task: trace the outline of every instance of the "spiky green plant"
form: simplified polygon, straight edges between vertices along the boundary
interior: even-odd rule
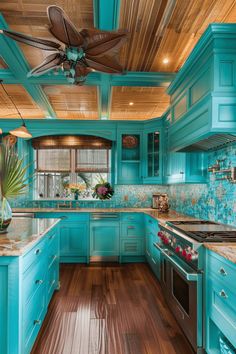
[[[11,147],[7,144],[1,144],[0,147],[0,195],[1,199],[9,199],[14,198],[25,193],[26,191],[27,181],[25,177],[26,171],[28,166],[23,167],[23,159],[19,159],[19,158],[15,151],[13,147]]]

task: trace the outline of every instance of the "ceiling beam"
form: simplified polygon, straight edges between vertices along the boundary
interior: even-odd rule
[[[33,99],[44,112],[47,118],[56,118],[56,115],[48,99],[40,85],[31,84],[28,79],[27,75],[30,70],[30,68],[21,50],[15,41],[8,38],[0,33],[0,54],[1,56],[7,64],[11,74],[15,77],[18,82],[14,82],[22,85]],[[0,13],[0,29],[8,29],[8,26],[4,19]],[[9,70],[7,74],[9,81],[10,75]],[[1,70],[1,74],[3,74],[3,70]],[[4,80],[4,83],[7,83],[7,81]]]
[[[99,118],[103,120],[106,120],[110,118],[111,97],[112,90],[111,89],[110,79],[110,75],[107,74],[107,75],[104,74],[102,82],[98,89],[99,90],[98,101],[99,99],[98,106],[98,110]]]
[[[109,31],[118,29],[119,24],[120,4],[120,0],[93,0],[94,25],[97,28],[101,30],[105,30]]]

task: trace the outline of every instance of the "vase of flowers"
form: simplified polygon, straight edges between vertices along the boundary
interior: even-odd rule
[[[102,200],[107,200],[111,199],[114,193],[114,189],[112,187],[110,183],[101,178],[101,179],[98,184],[94,187],[94,191],[92,195],[94,198]]]
[[[69,184],[67,187],[74,196],[74,199],[77,200],[78,200],[79,195],[84,191],[85,191],[86,187],[86,185],[84,184]]]
[[[24,194],[26,191],[26,183],[25,174],[28,166],[23,167],[23,159],[19,159],[19,158],[15,151],[14,146],[12,146],[7,143],[1,143],[0,146],[0,233],[5,233],[12,219],[12,213],[10,205],[8,200],[15,198],[20,195]]]

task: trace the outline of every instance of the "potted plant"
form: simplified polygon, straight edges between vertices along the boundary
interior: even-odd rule
[[[114,193],[114,191],[110,183],[106,181],[101,177],[99,183],[94,187],[94,191],[92,195],[95,198],[102,200],[110,200]]]
[[[5,233],[11,221],[12,217],[12,213],[10,205],[9,200],[25,193],[26,191],[26,184],[27,186],[25,175],[28,166],[24,167],[23,164],[23,159],[20,159],[15,151],[14,147],[7,144],[2,143],[0,146],[0,233]]]

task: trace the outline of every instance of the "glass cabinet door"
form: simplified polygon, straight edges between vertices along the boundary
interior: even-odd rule
[[[160,151],[160,135],[158,131],[154,131],[156,132],[151,132],[147,134],[147,177],[158,177],[160,173],[160,155],[159,157]]]

